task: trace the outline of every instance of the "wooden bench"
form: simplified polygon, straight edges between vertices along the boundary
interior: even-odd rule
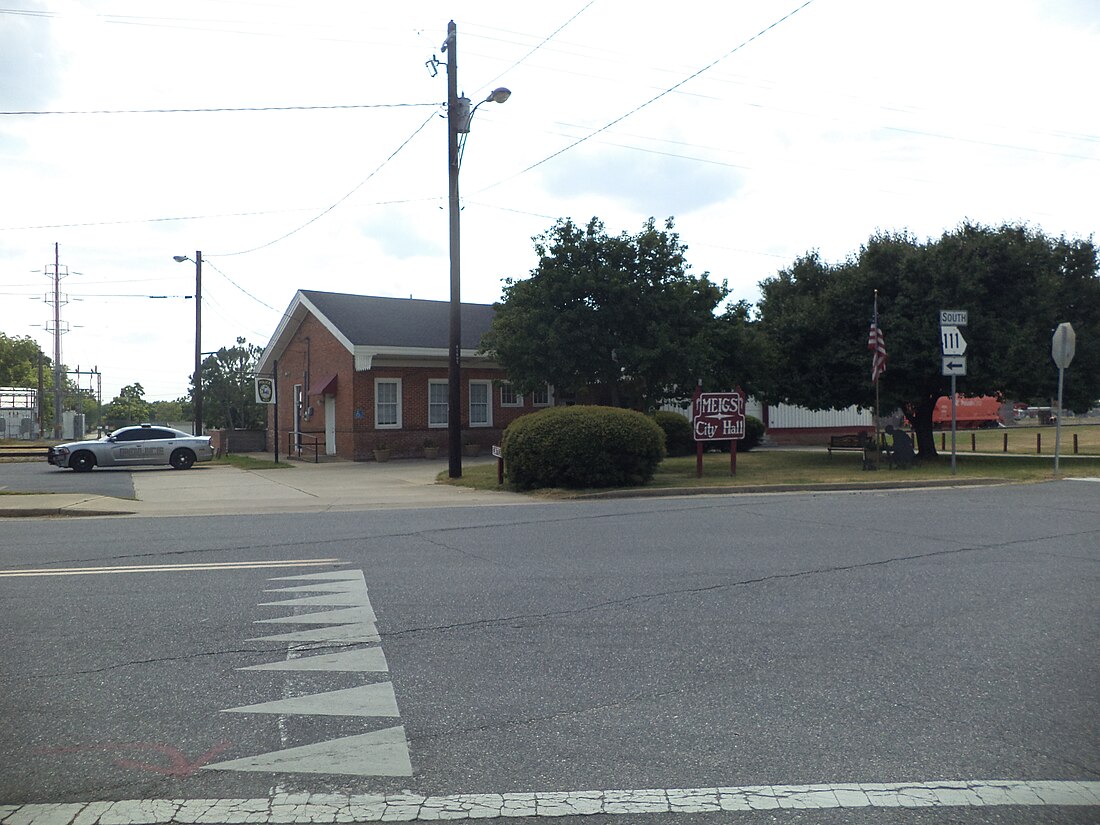
[[[865,433],[861,433],[855,434],[834,435],[830,437],[827,449],[830,454],[834,451],[855,451],[862,452],[869,447],[874,445],[872,439]]]
[[[865,432],[831,436],[827,448],[830,455],[834,451],[850,451],[859,452],[863,454],[862,469],[867,470],[877,470],[880,457],[879,450],[876,446],[874,439]]]

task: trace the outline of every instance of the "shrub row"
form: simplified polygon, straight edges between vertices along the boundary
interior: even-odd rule
[[[589,488],[640,485],[651,479],[665,454],[665,435],[653,418],[637,412],[618,408],[595,406],[552,407],[520,418],[505,430],[502,440],[502,452],[511,482],[521,489],[544,487]]]

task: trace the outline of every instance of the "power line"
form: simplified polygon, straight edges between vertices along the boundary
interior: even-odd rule
[[[439,107],[439,102],[424,103],[360,104],[268,106],[264,107],[226,107],[190,108],[95,110],[58,110],[22,111],[0,111],[0,115],[78,115],[200,113],[237,112],[309,111],[314,110],[352,110],[357,109]]]
[[[305,223],[290,231],[268,242],[252,248],[229,253],[212,253],[212,257],[226,257],[251,253],[271,246],[304,229],[329,213],[346,200],[370,180],[408,145],[428,124],[437,115],[433,113],[377,167],[354,187],[331,205]]]
[[[506,178],[479,190],[479,194],[526,173],[581,144],[621,122],[693,80],[775,28],[814,2],[814,0],[806,0],[802,4],[711,62],[661,92],[587,135],[579,139],[535,163]]]

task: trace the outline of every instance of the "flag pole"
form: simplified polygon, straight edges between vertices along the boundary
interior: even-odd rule
[[[876,393],[874,419],[875,437],[876,445],[880,445],[880,386],[879,381],[882,375],[876,375],[874,382]],[[877,327],[878,325],[877,300],[878,292],[877,287],[874,291],[874,318]]]

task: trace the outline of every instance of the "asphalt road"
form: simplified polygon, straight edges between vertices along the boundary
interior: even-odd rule
[[[225,518],[6,520],[0,524],[0,765],[0,805],[98,800],[263,798],[274,792],[476,794],[952,780],[1097,780],[1100,776],[1100,615],[1096,600],[1100,537],[1100,486],[1080,481],[1011,487],[901,492],[558,503],[517,507]],[[256,641],[257,636],[316,630],[312,624],[256,624],[257,620],[321,610],[262,606],[276,599],[348,594],[363,584],[370,603],[330,608],[376,613],[386,670],[369,672],[241,670],[237,668],[379,646],[365,641]],[[209,769],[211,765],[400,729],[412,775]],[[1100,807],[778,810],[739,814],[747,822],[1096,822]],[[370,715],[327,715],[298,707],[241,712],[242,707],[388,684],[397,707]],[[271,588],[318,585],[318,580],[273,581],[274,577],[338,572],[335,592],[271,593]],[[16,571],[164,565],[144,572],[12,576]],[[728,823],[729,813],[647,814],[643,822]],[[253,564],[313,560],[313,567],[260,569]],[[583,822],[628,821],[600,815]]]
[[[135,468],[131,467],[111,468],[97,468],[91,472],[79,473],[53,466],[44,461],[25,462],[0,462],[0,491],[9,491],[23,493],[81,493],[122,498],[133,498],[135,494],[132,476],[133,472],[172,471],[170,467]]]

